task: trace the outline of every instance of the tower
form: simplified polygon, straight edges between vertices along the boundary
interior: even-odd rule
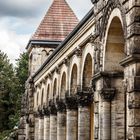
[[[39,26],[36,31],[30,39],[26,49],[28,50],[29,56],[29,74],[30,76],[34,74],[53,51],[66,37],[74,28],[78,22],[78,20],[74,13],[65,0],[53,0],[53,2]]]

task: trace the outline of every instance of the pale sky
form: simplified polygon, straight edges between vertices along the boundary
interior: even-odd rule
[[[19,54],[26,50],[25,49],[25,48],[32,34],[34,33],[38,26],[41,20],[44,16],[52,2],[52,0],[1,0],[0,3],[0,50],[4,51],[8,56],[12,63],[15,63],[15,59],[19,58]],[[80,20],[83,18],[92,7],[92,5],[91,0],[67,0],[67,1],[79,19]]]

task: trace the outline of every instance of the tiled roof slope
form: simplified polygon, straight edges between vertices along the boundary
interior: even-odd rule
[[[31,39],[34,40],[44,40],[59,41],[63,41],[70,32],[72,31],[79,21],[78,20],[71,8],[69,7],[68,3],[64,0],[54,0],[52,4],[38,28],[35,33]]]

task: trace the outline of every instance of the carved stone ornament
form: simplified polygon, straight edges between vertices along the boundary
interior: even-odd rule
[[[58,66],[55,68],[55,72],[58,74],[60,74],[60,68]]]
[[[43,111],[45,116],[49,116],[50,114],[49,106],[47,105],[43,105]]]
[[[79,92],[78,91],[77,96],[78,105],[82,107],[89,106],[90,106],[93,101],[93,93],[89,92],[85,93],[87,92]]]
[[[57,98],[56,103],[56,107],[58,112],[66,112],[66,107],[64,99],[61,99]]]
[[[103,88],[100,93],[100,94],[103,99],[103,100],[108,101],[110,101],[114,98],[116,90],[114,89],[116,88]]]
[[[43,109],[40,105],[38,108],[38,114],[41,119],[44,115]]]
[[[49,103],[49,107],[50,115],[57,115],[57,111],[54,100],[50,100]]]
[[[128,101],[128,108],[131,109],[140,109],[140,102],[138,101],[132,100],[134,101]]]
[[[78,104],[76,94],[74,94],[68,95],[67,93],[65,100],[67,110],[68,109],[73,110],[77,110]]]
[[[78,56],[78,57],[82,56],[82,52],[81,48],[77,47],[74,53],[76,53],[74,54]]]
[[[103,44],[99,41],[98,40],[94,42],[94,65],[95,73],[99,73],[97,72],[101,71],[102,65],[102,57],[103,49],[102,51]]]
[[[30,127],[34,126],[34,118],[29,116],[28,114],[26,117],[26,123],[29,124]]]

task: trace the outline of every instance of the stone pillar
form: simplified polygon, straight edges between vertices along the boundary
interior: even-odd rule
[[[39,123],[39,118],[37,114],[35,117],[35,137],[34,135],[35,139],[36,140],[38,140],[38,131],[39,127],[38,129]]]
[[[20,118],[20,122],[18,132],[18,140],[25,140],[25,136],[26,124],[26,118],[27,117],[23,116]]]
[[[29,140],[29,123],[26,123],[26,130],[25,135],[26,133],[26,139],[24,140]]]
[[[77,104],[77,100],[75,95],[71,95],[68,97],[66,97],[66,102],[67,112],[66,110],[67,114],[67,118],[66,125],[67,126],[66,131],[67,132],[66,139],[69,140],[78,140],[78,117]]]
[[[95,121],[94,133],[94,138],[96,139],[107,140],[111,140],[111,107],[111,102],[115,95],[115,93],[116,89],[111,87],[115,87],[111,84],[113,83],[112,80],[114,76],[112,74],[105,72],[98,72],[93,78],[93,85],[94,93],[96,93],[95,106],[95,120],[98,122],[96,123]],[[99,94],[101,95],[97,97],[97,94]]]
[[[44,140],[44,118],[43,109],[39,107],[39,112],[38,125],[38,140]]]
[[[122,66],[124,66],[124,74],[125,74],[124,78],[124,83],[126,95],[126,102],[127,100],[126,107],[126,117],[127,121],[126,126],[126,138],[129,140],[139,140],[140,138],[140,70],[140,50],[134,50],[137,52],[135,52],[131,55],[124,59],[121,63]]]
[[[110,140],[111,138],[111,101],[114,97],[115,93],[115,89],[113,88],[103,88],[100,94],[101,94],[102,100],[102,129],[101,127],[102,131],[102,136],[103,140]]]
[[[78,96],[78,140],[90,140],[91,138],[91,104],[93,101],[92,92],[90,93],[86,91],[81,91],[83,92],[79,92],[77,98]]]
[[[50,140],[50,113],[48,107],[45,107],[44,110],[44,115],[45,113],[44,118],[44,140]]]
[[[53,101],[50,101],[50,140],[57,140],[57,112],[55,104]]]
[[[57,140],[66,140],[66,106],[65,105],[64,100],[60,99],[57,101]]]

